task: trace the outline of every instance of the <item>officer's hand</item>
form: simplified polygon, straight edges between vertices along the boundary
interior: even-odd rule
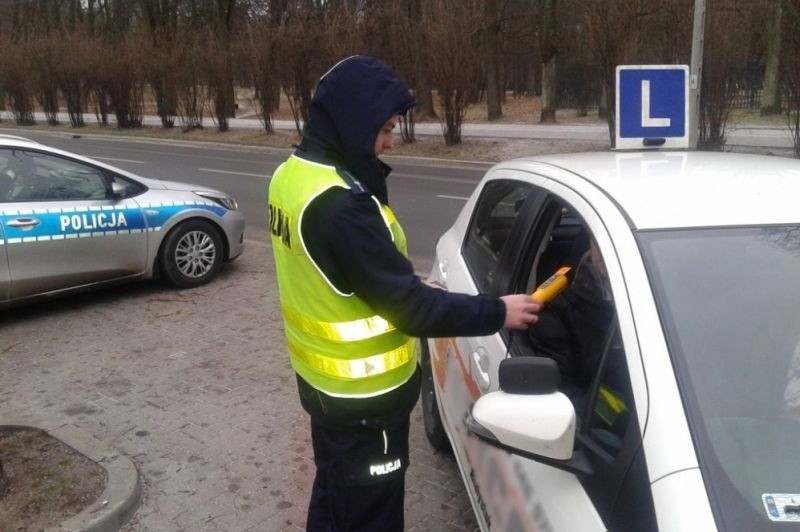
[[[503,295],[500,299],[504,302],[506,309],[506,314],[504,326],[510,329],[516,329],[523,330],[527,329],[529,325],[536,323],[539,319],[537,314],[541,309],[541,304],[534,300],[530,295],[524,294]]]

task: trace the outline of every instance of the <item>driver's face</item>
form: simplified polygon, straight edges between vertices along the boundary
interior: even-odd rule
[[[608,279],[608,273],[606,269],[604,261],[596,244],[594,240],[592,240],[590,246],[590,261],[596,270],[602,277],[604,279]]]

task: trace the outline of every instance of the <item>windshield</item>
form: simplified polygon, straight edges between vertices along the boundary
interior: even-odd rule
[[[718,526],[727,530],[800,530],[800,225],[778,227],[738,228],[640,233],[640,238],[690,422],[705,482],[710,493]]]

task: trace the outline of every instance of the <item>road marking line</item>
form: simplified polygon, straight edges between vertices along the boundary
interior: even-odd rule
[[[256,174],[252,173],[236,172],[216,169],[204,168],[200,168],[197,170],[208,172],[226,174],[248,176],[262,178],[266,177],[265,174]]]
[[[137,164],[144,164],[146,161],[132,160],[115,158],[95,156],[89,156],[94,159],[109,161],[126,163]]]
[[[457,200],[466,201],[470,198],[466,197],[459,196],[445,195],[438,195],[435,197],[446,199],[450,199]]]
[[[474,179],[453,178],[447,177],[424,176],[413,174],[408,174],[400,172],[390,174],[392,178],[409,179],[434,182],[449,183],[474,186],[477,185],[481,177],[479,176]]]

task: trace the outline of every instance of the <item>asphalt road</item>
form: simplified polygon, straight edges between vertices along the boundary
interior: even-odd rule
[[[217,188],[236,198],[247,219],[246,238],[267,241],[267,191],[269,178],[277,167],[290,154],[288,150],[240,147],[201,143],[166,142],[159,140],[139,140],[94,136],[88,137],[30,131],[25,133],[27,137],[45,144],[80,154],[143,176],[193,183]],[[451,224],[489,165],[431,163],[422,160],[396,157],[387,159],[394,169],[389,180],[390,201],[408,236],[409,252],[417,270],[422,273],[430,271],[436,240]]]

